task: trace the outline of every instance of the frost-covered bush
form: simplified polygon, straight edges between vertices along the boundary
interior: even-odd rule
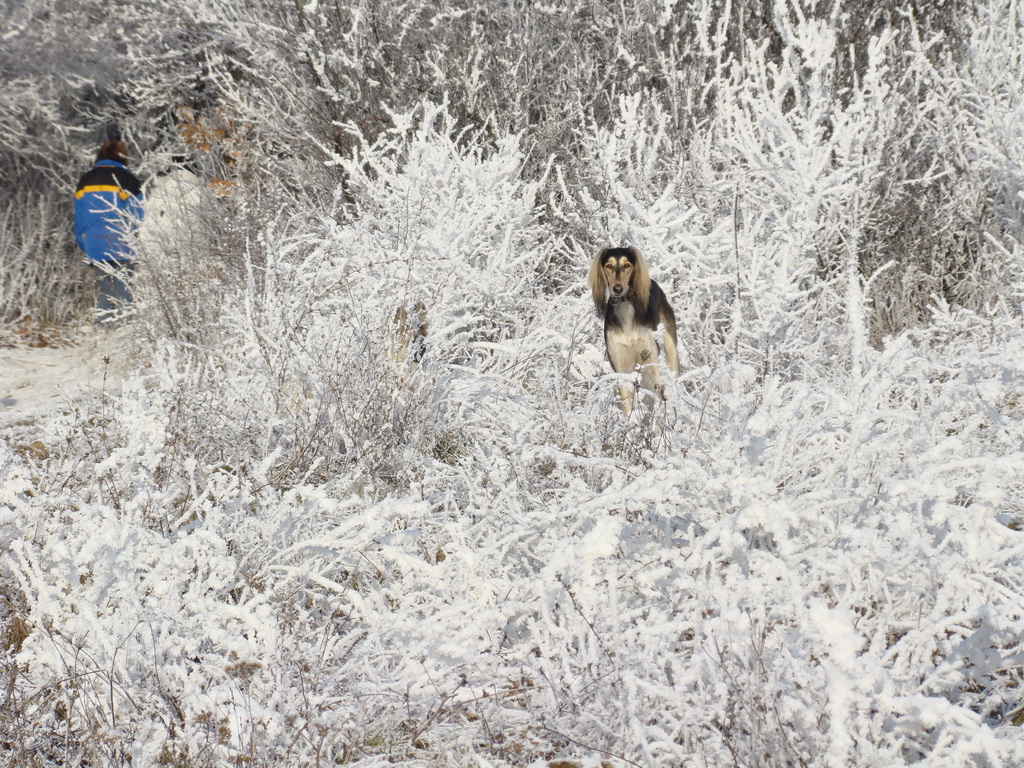
[[[411,490],[381,499],[310,483],[286,490],[252,484],[259,472],[181,465],[197,479],[167,530],[151,521],[162,491],[79,501],[73,514],[33,501],[37,538],[15,544],[10,561],[28,598],[32,631],[19,656],[28,680],[50,681],[43,702],[68,719],[66,749],[98,748],[88,734],[120,734],[117,749],[137,760],[172,753],[196,765],[256,754],[267,763],[340,758],[373,765],[373,754],[436,765],[445,753],[477,754],[498,764],[524,764],[546,756],[621,755],[640,765],[742,759],[753,764],[978,764],[1019,760],[1019,739],[996,724],[1018,706],[1021,605],[1014,586],[1021,573],[1016,491],[1021,471],[1019,326],[946,315],[934,330],[906,337],[885,351],[847,392],[759,377],[749,366],[731,366],[705,382],[704,411],[673,427],[673,450],[648,452],[646,464],[586,454],[584,444],[540,442],[528,402],[504,418],[519,434],[496,433],[454,464],[418,459],[421,476]],[[102,485],[140,484],[162,433],[154,390],[129,389],[120,400],[120,420],[134,425],[134,472],[116,472],[128,458],[93,463]]]
[[[207,48],[211,77],[265,166],[236,178],[232,196],[214,200],[201,182],[184,218],[201,222],[144,236],[137,319],[116,337],[147,351],[131,375],[38,428],[43,449],[15,454],[0,444],[0,664],[4,677],[0,754],[29,765],[534,765],[984,766],[1021,764],[1023,553],[1024,337],[1021,315],[1019,85],[1010,75],[1022,49],[1017,5],[989,2],[964,20],[974,57],[942,59],[945,43],[912,34],[924,5],[870,11],[881,25],[874,39],[849,18],[862,4],[707,2],[658,7],[537,9],[550,28],[521,35],[600,34],[628,25],[550,94],[522,93],[520,104],[539,108],[584,81],[614,85],[602,94],[573,94],[571,126],[468,119],[492,95],[481,86],[473,103],[386,104],[387,81],[360,82],[371,99],[347,112],[338,87],[399,53],[397,42],[426,41],[389,5],[377,16],[339,18],[339,54],[312,44],[319,20],[281,38],[282,21],[327,5],[267,6],[266,34],[246,39],[244,23],[202,28],[223,33],[224,50]],[[666,396],[623,416],[613,405],[624,376],[611,374],[583,276],[596,247],[625,241],[641,247],[679,315],[682,376],[667,378]],[[915,251],[925,219],[894,240],[885,232],[918,182],[943,205],[930,213],[960,239]],[[438,76],[439,48],[396,68],[393,94],[417,93],[416,83],[475,83],[470,49]],[[305,122],[302,78],[261,80],[257,55],[284,39],[323,82]],[[938,285],[959,245],[975,259],[977,280],[930,296],[913,286]],[[422,359],[401,356],[400,309],[417,324],[420,301],[427,319]],[[927,160],[962,142],[962,175]],[[444,42],[477,28],[474,7],[451,11],[461,25]],[[972,235],[961,227],[984,204],[995,210]],[[918,30],[950,29],[935,12]],[[283,47],[271,65],[294,74]],[[249,4],[222,9],[241,23]],[[983,77],[954,77],[969,61]],[[665,56],[646,71],[643,50]],[[692,51],[672,35],[692,29]],[[366,70],[353,54],[368,45]]]
[[[442,107],[396,119],[395,130],[336,160],[345,165],[351,192],[324,210],[287,208],[251,235],[238,280],[202,346],[176,337],[160,340],[145,369],[45,429],[49,456],[4,477],[9,752],[40,764],[1011,765],[1024,758],[1014,725],[1021,674],[1021,318],[1003,304],[982,315],[936,303],[927,327],[868,345],[864,312],[850,311],[849,296],[863,302],[863,282],[837,282],[819,338],[799,311],[802,286],[754,275],[785,274],[786,257],[746,235],[727,193],[713,207],[675,193],[659,155],[657,113],[626,112],[616,131],[594,137],[614,200],[601,211],[600,237],[632,239],[649,253],[656,274],[678,306],[687,363],[664,401],[638,409],[627,419],[613,406],[619,377],[609,373],[584,281],[588,245],[579,242],[578,282],[571,292],[554,294],[543,268],[552,239],[538,224],[538,183],[522,178],[523,156],[516,142],[459,135]],[[426,352],[417,364],[390,356],[396,308],[427,305]],[[796,331],[778,337],[791,366],[765,365],[765,337],[788,317]],[[714,335],[689,294],[720,297],[724,326]],[[767,237],[773,231],[755,217],[742,226]]]
[[[5,332],[9,329],[53,332],[55,328],[76,321],[94,298],[84,261],[74,250],[71,227],[71,205],[48,196],[34,196],[16,188],[0,210],[0,250],[4,255],[4,266],[0,283],[0,322]],[[61,258],[40,259],[41,252],[60,254]]]

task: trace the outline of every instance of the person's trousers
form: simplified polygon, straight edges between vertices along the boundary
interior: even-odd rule
[[[107,262],[100,264],[92,264],[97,276],[96,325],[105,325],[115,321],[128,307],[132,303],[131,280],[135,267],[129,262]]]

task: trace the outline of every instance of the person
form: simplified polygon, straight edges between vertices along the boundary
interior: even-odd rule
[[[143,195],[139,180],[128,168],[128,151],[119,139],[104,142],[97,153],[95,166],[80,178],[75,192],[74,231],[77,245],[85,254],[86,260],[97,276],[96,325],[112,322],[116,309],[133,301],[130,284],[134,268],[134,254],[131,241],[144,216]]]

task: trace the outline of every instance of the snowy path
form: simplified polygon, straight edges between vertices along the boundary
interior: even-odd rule
[[[101,335],[85,338],[81,343],[62,347],[0,349],[0,436],[11,442],[30,442],[35,439],[40,424],[55,412],[69,407],[73,402],[102,390],[105,374],[109,385],[115,366],[113,358],[124,358],[124,353],[113,336]],[[104,358],[113,361],[109,364],[104,362]]]

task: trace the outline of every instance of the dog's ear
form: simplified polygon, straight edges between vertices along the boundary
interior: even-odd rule
[[[599,315],[603,316],[606,306],[606,283],[602,267],[604,258],[609,249],[605,248],[598,252],[591,264],[588,277],[588,282],[592,292],[592,296],[595,307]]]
[[[637,248],[630,246],[627,250],[633,255],[635,263],[632,278],[632,286],[634,297],[639,305],[645,307],[649,304],[650,294],[651,279],[649,270],[645,260]]]

